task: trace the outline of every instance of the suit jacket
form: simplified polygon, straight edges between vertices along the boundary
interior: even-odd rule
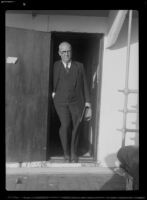
[[[89,92],[88,89],[86,77],[83,65],[82,63],[76,61],[72,61],[71,64],[71,68],[74,68],[74,71],[76,75],[76,78],[75,83],[76,81],[75,87],[75,91],[76,99],[77,99],[81,109],[83,109],[85,102],[90,102]],[[54,65],[53,76],[53,92],[57,92],[59,80],[60,76],[61,68],[64,67],[62,61],[60,60],[58,61],[56,61]],[[55,101],[57,101],[56,98],[56,94],[55,97]]]

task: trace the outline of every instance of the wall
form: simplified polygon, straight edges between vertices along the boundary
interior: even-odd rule
[[[34,30],[43,31],[68,31],[79,32],[104,33],[106,32],[107,18],[103,17],[91,17],[75,16],[53,15],[47,16],[49,15],[38,15],[34,17],[32,15],[28,14],[6,14],[6,26],[12,27],[23,28]]]
[[[117,130],[122,128],[123,119],[123,115],[118,110],[123,108],[124,98],[123,94],[117,91],[120,89],[123,89],[125,84],[126,49],[127,27],[127,22],[125,22],[119,38],[117,44],[111,49],[106,49],[105,44],[106,46],[107,35],[105,35],[104,41],[103,64],[101,96],[100,123],[98,143],[98,161],[100,161],[101,165],[110,167],[115,165],[116,153],[121,146],[122,137],[121,132]],[[108,18],[99,17],[90,17],[55,15],[37,15],[36,17],[32,17],[32,15],[26,14],[6,14],[6,26],[29,29],[37,30],[42,31],[66,31],[81,32],[98,33],[102,33],[106,34],[108,29],[107,30]],[[130,61],[130,81],[129,83],[130,87],[135,89],[138,88],[138,38],[137,34],[138,26],[136,19],[133,23],[132,39]],[[128,139],[128,144],[131,144],[131,140]],[[134,102],[134,96],[133,99]]]
[[[126,41],[127,37],[128,19],[126,19],[116,43],[112,48],[108,49],[105,48],[107,39],[107,35],[105,38],[104,49],[103,65],[102,82],[101,107],[100,120],[100,133],[98,149],[98,158],[101,163],[101,165],[106,166],[115,166],[115,161],[117,160],[116,153],[121,146],[122,137],[122,133],[117,129],[122,129],[123,123],[123,114],[119,110],[123,109],[124,105],[124,97],[123,93],[117,91],[125,88],[126,59],[127,52]],[[130,51],[130,59],[129,80],[129,89],[138,89],[138,23],[137,19],[133,19],[132,24],[131,44]],[[138,134],[134,133],[127,133],[126,141],[126,145],[135,145],[139,142],[138,139]],[[127,128],[136,128],[136,124],[132,124],[137,121],[136,114],[132,113],[128,114],[127,121]],[[130,94],[128,100],[128,108],[132,109],[132,106],[137,104],[137,95]]]

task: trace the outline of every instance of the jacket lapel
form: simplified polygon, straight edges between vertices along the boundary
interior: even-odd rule
[[[73,70],[73,74],[75,78],[73,79],[75,80],[74,83],[75,87],[78,79],[78,67],[76,63],[77,62],[72,61],[71,66],[71,70]]]

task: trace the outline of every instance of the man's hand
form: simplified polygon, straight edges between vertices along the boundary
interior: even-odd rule
[[[53,99],[56,93],[54,91],[52,94],[52,97]]]
[[[85,116],[85,117],[87,121],[91,120],[92,114],[91,104],[87,102],[85,104],[86,109]]]

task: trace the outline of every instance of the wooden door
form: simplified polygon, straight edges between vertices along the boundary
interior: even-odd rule
[[[12,28],[6,28],[6,57],[10,56],[14,56],[18,57],[18,62],[15,64],[6,64],[5,77],[6,110],[6,161],[10,162],[42,161],[46,159],[47,125],[48,103],[49,66],[50,46],[50,33],[46,33],[37,31],[27,30]]]

